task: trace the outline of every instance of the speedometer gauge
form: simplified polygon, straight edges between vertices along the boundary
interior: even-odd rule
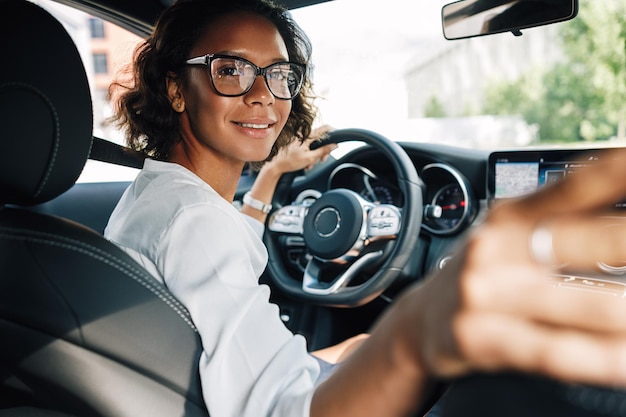
[[[380,184],[366,187],[361,191],[360,195],[369,201],[379,204],[394,204],[394,197],[391,189],[387,186]]]
[[[445,230],[453,229],[463,219],[466,205],[467,205],[464,194],[461,188],[458,184],[449,184],[440,189],[435,195],[432,204],[441,208],[439,217],[433,220],[437,223]]]
[[[448,165],[440,163],[435,163],[425,166],[421,173],[421,177],[426,187],[425,208],[423,222],[423,228],[433,234],[446,235],[460,232],[473,218],[476,212],[474,200],[469,183],[460,172]]]

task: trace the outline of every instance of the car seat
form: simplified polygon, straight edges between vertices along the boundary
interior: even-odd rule
[[[20,208],[49,201],[71,187],[80,174],[90,152],[93,119],[90,93],[86,74],[76,46],[62,25],[41,7],[23,0],[0,0],[0,52],[3,63],[0,67],[0,246],[0,415],[137,417],[208,416],[202,397],[197,368],[201,349],[200,339],[187,311],[170,293],[121,250],[94,231],[73,221]]]

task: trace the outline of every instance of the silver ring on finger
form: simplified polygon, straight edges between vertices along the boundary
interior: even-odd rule
[[[553,235],[551,229],[546,226],[540,224],[533,229],[529,237],[529,249],[532,259],[539,264],[547,266],[556,266],[557,262],[554,254],[553,239]]]

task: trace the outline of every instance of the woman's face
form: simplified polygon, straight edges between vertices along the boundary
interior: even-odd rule
[[[182,114],[183,141],[195,142],[186,144],[221,161],[236,163],[265,160],[286,122],[291,110],[292,101],[276,99],[268,89],[262,76],[257,77],[250,91],[243,96],[233,97],[220,96],[213,89],[207,67],[199,65],[190,68],[188,84],[179,87],[185,110]],[[189,58],[210,54],[225,54],[244,58],[262,68],[279,61],[289,61],[289,56],[284,42],[274,25],[261,16],[247,12],[238,12],[226,15],[211,24],[190,52]]]

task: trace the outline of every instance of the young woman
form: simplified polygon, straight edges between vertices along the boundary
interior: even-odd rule
[[[566,292],[547,286],[543,278],[556,270],[552,263],[538,262],[532,255],[537,247],[552,248],[555,262],[575,262],[577,267],[589,267],[594,262],[586,248],[599,240],[598,236],[572,242],[564,238],[572,225],[594,231],[599,221],[591,210],[626,192],[626,185],[595,187],[593,194],[580,201],[572,190],[591,186],[584,182],[605,174],[600,169],[558,184],[550,191],[494,209],[492,216],[445,269],[401,296],[378,322],[367,340],[350,341],[344,348],[352,352],[327,378],[321,375],[320,362],[307,352],[305,339],[289,332],[279,319],[277,307],[269,303],[269,289],[257,283],[268,257],[259,234],[260,227],[233,207],[232,203],[241,171],[247,162],[267,160],[294,138],[301,141],[310,135],[314,115],[309,70],[310,44],[285,11],[262,0],[182,0],[167,10],[135,57],[134,80],[121,98],[116,119],[126,128],[130,145],[151,157],[119,203],[107,227],[106,236],[126,250],[188,307],[204,344],[200,367],[205,400],[211,416],[405,416],[422,406],[433,379],[455,377],[474,370],[512,369],[539,372],[566,380],[603,383],[626,383],[626,367],[608,365],[626,363],[626,304],[594,294]],[[541,242],[527,246],[535,224],[559,216],[542,235]],[[609,170],[614,179],[626,175],[624,157]],[[250,211],[270,197],[273,180],[268,180],[270,194],[254,194]],[[586,315],[591,307],[605,319],[600,324]],[[602,254],[606,261],[617,257],[617,249]],[[625,244],[623,231],[614,240]]]

